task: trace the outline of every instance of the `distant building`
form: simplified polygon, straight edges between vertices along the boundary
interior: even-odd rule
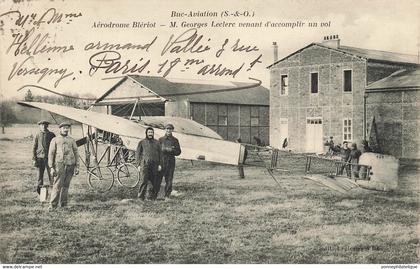
[[[312,43],[281,59],[269,66],[271,80],[270,85],[270,145],[281,148],[284,138],[288,138],[288,148],[300,152],[324,152],[323,144],[332,135],[336,144],[345,140],[358,143],[359,147],[369,131],[369,124],[374,116],[378,127],[378,139],[383,152],[402,158],[419,158],[419,100],[420,96],[418,70],[420,66],[416,55],[411,55],[350,47],[341,45],[338,36],[327,36],[322,43]],[[275,58],[278,53],[275,45]]]
[[[420,68],[412,70],[404,70],[398,71],[383,79],[373,83],[366,87],[366,92],[367,96],[366,103],[367,119],[371,119],[374,115],[377,124],[379,144],[384,153],[393,155],[401,158],[420,159],[420,132],[419,128],[420,98]],[[369,130],[370,121],[367,121],[367,129]]]
[[[96,110],[101,110],[110,114],[129,117],[154,116],[174,116],[192,119],[214,130],[224,138],[233,141],[239,138],[245,143],[253,143],[252,137],[257,136],[267,145],[269,141],[269,90],[261,86],[236,90],[237,87],[248,87],[254,85],[250,83],[224,82],[195,80],[173,79],[147,76],[129,75],[121,80],[95,102]]]

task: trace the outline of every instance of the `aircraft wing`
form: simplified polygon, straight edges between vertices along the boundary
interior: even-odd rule
[[[189,119],[177,117],[159,116],[142,116],[141,121],[146,125],[163,129],[166,124],[170,123],[177,127],[176,128],[177,132],[213,138],[223,140],[223,138],[217,133],[211,129],[195,121]]]
[[[355,182],[345,177],[340,176],[332,178],[324,175],[315,174],[311,175],[307,175],[303,178],[308,179],[314,181],[331,189],[340,193],[345,194],[349,192],[349,191],[359,187]]]
[[[22,102],[17,103],[23,106],[45,110],[65,117],[89,126],[119,135],[122,139],[126,147],[131,150],[135,150],[139,141],[145,137],[145,131],[148,126],[133,122],[133,121],[116,116],[102,113],[58,105],[39,102]],[[206,137],[198,136],[173,131],[173,135],[179,140],[182,152],[179,158],[191,160],[203,160],[213,162],[235,165],[243,162],[244,146],[238,143]],[[155,138],[162,137],[166,131],[159,129],[155,129]]]

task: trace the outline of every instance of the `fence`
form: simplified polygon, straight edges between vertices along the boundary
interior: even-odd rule
[[[297,174],[317,174],[331,177],[340,176],[345,176],[350,178],[355,177],[359,179],[369,180],[370,178],[371,167],[366,165],[354,164],[344,162],[340,159],[316,155],[286,151],[268,147],[259,147],[247,145],[247,158],[245,165],[265,167],[272,170],[279,170],[291,172]]]
[[[341,160],[312,155],[307,155],[306,158],[305,169],[305,173],[310,174],[321,174],[326,175],[331,177],[340,176],[345,176],[358,179],[369,180],[370,178],[371,167],[367,165],[354,164],[341,161]]]

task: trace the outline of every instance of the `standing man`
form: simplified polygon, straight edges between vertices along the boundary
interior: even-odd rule
[[[34,139],[33,150],[33,155],[32,159],[33,161],[33,165],[38,168],[38,174],[37,193],[40,194],[41,187],[44,185],[43,176],[44,178],[44,172],[46,169],[50,185],[52,179],[50,173],[48,165],[48,157],[49,147],[51,141],[56,135],[48,130],[49,122],[41,119],[38,123],[40,130],[36,135]]]
[[[348,147],[348,143],[347,141],[343,141],[343,146],[340,150],[341,163],[342,162],[343,162],[340,167],[340,173],[338,174],[342,175],[345,168],[346,172],[346,174],[349,178],[350,176],[350,171],[348,163],[350,155],[350,151],[351,151]]]
[[[173,180],[173,176],[175,168],[175,156],[179,156],[181,154],[181,150],[178,139],[173,136],[172,133],[175,127],[171,124],[167,124],[165,127],[166,132],[164,136],[159,139],[161,145],[162,155],[162,171],[161,176],[159,182],[159,189],[163,177],[165,177],[165,197],[168,198],[172,192]]]
[[[78,174],[79,170],[79,158],[77,146],[75,140],[68,135],[71,124],[67,122],[64,122],[59,125],[60,131],[60,135],[54,138],[51,142],[49,150],[49,164],[51,168],[51,173],[54,178],[49,210],[54,210],[58,204],[62,207],[66,207],[67,203],[68,191],[72,177]]]
[[[154,138],[154,130],[151,126],[146,129],[146,138],[140,141],[137,147],[136,154],[136,161],[140,171],[143,179],[141,185],[139,189],[138,197],[144,201],[147,189],[149,190],[149,198],[153,200],[156,199],[159,189],[158,183],[159,179],[159,172],[161,169],[160,160],[161,162],[161,150],[159,142]]]
[[[355,180],[359,177],[359,164],[358,166],[360,156],[362,155],[361,151],[357,148],[357,144],[352,142],[350,150],[351,149],[350,153],[349,160],[351,167],[351,178]]]

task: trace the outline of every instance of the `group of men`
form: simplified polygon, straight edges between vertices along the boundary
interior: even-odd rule
[[[348,145],[348,141],[344,141],[342,146],[340,150],[341,160],[343,164],[340,169],[340,174],[343,174],[345,168],[347,176],[352,178],[353,179],[357,179],[358,177],[359,169],[358,162],[359,164],[359,159],[362,154],[362,152],[357,148],[357,144],[356,143],[352,143],[349,149]]]
[[[175,167],[175,156],[181,155],[181,150],[178,139],[171,135],[175,127],[171,124],[167,124],[165,127],[165,135],[158,140],[154,139],[154,130],[151,126],[146,129],[146,138],[140,141],[137,147],[136,154],[136,161],[141,173],[143,180],[139,189],[138,198],[144,200],[148,191],[147,198],[151,200],[157,199],[163,178],[165,178],[165,198],[169,198],[172,192],[173,178]]]
[[[71,180],[73,176],[79,174],[79,157],[76,142],[73,138],[68,135],[70,130],[71,124],[68,122],[64,122],[59,125],[59,136],[48,130],[49,122],[42,119],[38,124],[41,130],[35,135],[32,156],[34,166],[38,168],[38,172],[37,193],[40,194],[43,186],[52,184],[52,187],[49,210],[55,210],[58,206],[66,208],[68,199],[68,192]],[[141,199],[146,199],[146,191],[149,193],[147,198],[153,200],[157,198],[163,177],[165,180],[165,197],[169,197],[172,191],[173,177],[175,166],[175,156],[181,155],[181,149],[178,140],[171,134],[175,127],[171,124],[165,125],[165,135],[158,140],[154,139],[154,129],[149,126],[146,130],[146,138],[140,141],[137,147],[136,154],[136,161],[143,180],[140,186],[138,196]],[[44,175],[46,170],[50,184],[44,184]]]
[[[37,191],[39,195],[44,182],[43,178],[46,170],[51,185],[53,185],[49,209],[54,210],[59,204],[62,208],[67,206],[67,199],[70,182],[73,176],[78,174],[79,170],[79,156],[76,141],[68,135],[71,126],[69,122],[64,122],[59,125],[60,132],[59,136],[55,136],[55,134],[48,130],[49,122],[44,120],[37,123],[40,127],[40,132],[35,136],[33,148],[33,165],[38,168],[38,180]],[[181,155],[181,150],[178,139],[174,137],[172,133],[175,127],[171,124],[165,125],[165,135],[157,140],[154,137],[154,130],[151,126],[146,129],[146,137],[138,143],[136,151],[136,162],[142,178],[142,182],[139,188],[138,197],[143,200],[148,199],[153,200],[157,199],[163,178],[165,178],[164,198],[169,198],[172,192],[173,178],[175,167],[175,156]],[[330,150],[339,151],[343,164],[340,168],[340,175],[346,170],[347,176],[356,179],[359,171],[358,162],[362,153],[357,147],[357,143],[352,143],[349,149],[348,142],[344,141],[342,146],[336,150],[331,136],[329,143]]]
[[[69,187],[73,175],[77,175],[79,171],[79,156],[76,141],[68,135],[71,124],[68,122],[64,122],[59,125],[60,132],[59,136],[55,136],[55,134],[48,130],[49,122],[44,120],[37,123],[40,127],[40,132],[35,136],[33,148],[33,165],[38,168],[38,180],[37,191],[39,195],[44,183],[43,177],[46,169],[50,183],[53,186],[51,194],[49,210],[55,210],[59,204],[62,207],[66,207]]]
[[[342,164],[339,169],[339,174],[342,175],[345,169],[347,176],[353,179],[359,178],[359,159],[362,154],[362,150],[359,150],[356,143],[351,143],[350,148],[347,141],[343,141],[342,147],[340,144],[335,145],[332,136],[323,145],[328,146],[328,150],[327,155],[330,156],[339,155],[341,159]],[[369,146],[367,141],[363,139],[362,143],[363,147],[363,152],[370,152],[372,151]]]

